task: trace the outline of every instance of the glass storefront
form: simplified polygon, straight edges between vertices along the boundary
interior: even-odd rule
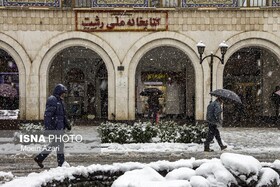
[[[102,118],[107,119],[108,115],[108,88],[107,79],[108,73],[105,64],[101,58],[95,52],[90,50],[83,47],[70,47],[60,52],[54,60],[50,68],[49,77],[49,95],[52,94],[52,91],[56,84],[61,83],[67,87],[68,91],[67,98],[66,96],[65,101],[67,112],[70,118],[87,120],[98,119]]]

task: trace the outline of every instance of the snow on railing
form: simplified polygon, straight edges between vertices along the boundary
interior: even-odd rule
[[[23,7],[33,7],[40,8],[38,7],[45,8],[53,7],[60,8],[66,7],[73,8],[105,8],[109,8],[120,7],[124,8],[128,7],[132,8],[136,7],[141,8],[172,8],[181,7],[185,8],[192,7],[261,7],[274,6],[276,7],[280,5],[280,0],[217,0],[213,1],[209,0],[136,0],[138,1],[132,0],[122,0],[118,1],[110,0],[105,2],[96,0],[51,0],[47,1],[43,0],[36,0],[32,1],[26,0],[0,0],[0,6],[11,7],[11,6],[16,7],[16,6]]]
[[[19,113],[19,109],[15,109],[17,110],[0,110],[0,119],[18,119]]]

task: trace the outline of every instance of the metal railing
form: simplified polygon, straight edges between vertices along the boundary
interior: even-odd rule
[[[114,0],[110,0],[106,2],[111,2],[111,4],[103,4],[96,0],[37,0],[33,1],[27,0],[0,0],[0,6],[9,7],[45,7],[68,8],[91,8],[114,7],[145,7],[152,8],[150,7],[161,8],[173,8],[180,7],[178,8],[197,7],[259,7],[276,6],[280,6],[280,0],[216,0],[212,2],[208,0],[126,0],[120,1],[123,3],[116,4]]]
[[[238,3],[239,7],[262,7],[267,6],[269,5],[267,0],[238,0]]]

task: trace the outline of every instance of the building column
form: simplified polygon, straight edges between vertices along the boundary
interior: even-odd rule
[[[31,75],[27,76],[26,87],[26,108],[25,106],[26,112],[26,119],[31,120],[38,120],[40,119],[40,115],[39,92],[39,76],[37,76],[33,74],[34,75]]]
[[[116,120],[127,120],[129,119],[128,114],[128,100],[129,102],[128,95],[128,78],[127,71],[123,70],[125,71],[117,71],[116,74],[116,88],[115,86],[116,91],[115,106],[116,107],[115,112],[116,112],[115,117]]]

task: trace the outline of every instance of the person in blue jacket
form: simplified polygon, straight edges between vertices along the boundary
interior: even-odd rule
[[[44,123],[45,131],[49,133],[53,133],[56,135],[63,134],[65,128],[66,128],[71,131],[71,127],[68,122],[63,101],[66,91],[67,93],[67,88],[63,85],[62,84],[58,84],[54,89],[53,94],[47,99],[45,112],[44,115]],[[43,151],[34,158],[35,162],[39,165],[39,167],[43,168],[44,166],[42,163],[46,157],[50,154],[52,150],[51,147],[56,147],[57,154],[57,158],[58,166],[62,166],[64,162],[64,145],[63,141],[52,141]]]
[[[214,138],[215,137],[222,151],[228,147],[225,145],[223,145],[218,128],[218,126],[222,125],[222,118],[221,120],[222,109],[221,104],[222,106],[223,100],[219,97],[217,97],[217,99],[209,104],[207,108],[207,114],[206,119],[209,127],[208,134],[206,141],[204,143],[204,151],[208,152],[212,152],[213,150],[209,148],[210,144],[210,143]]]

